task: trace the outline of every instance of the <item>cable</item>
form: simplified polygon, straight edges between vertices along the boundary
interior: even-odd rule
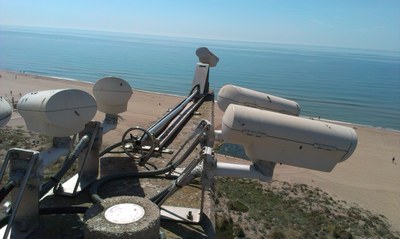
[[[161,200],[167,195],[168,195],[170,191],[173,187],[173,184],[170,185],[166,187],[161,191],[155,195],[149,198],[149,200],[158,205]]]
[[[86,135],[81,138],[81,139],[76,146],[73,151],[68,157],[59,171],[52,177],[50,179],[46,184],[44,184],[39,194],[39,198],[41,198],[45,195],[55,186],[59,183],[61,179],[67,172],[72,166],[82,151],[90,141],[90,137]]]
[[[8,214],[0,220],[0,228],[1,228],[5,227],[8,223],[11,216],[12,215]]]
[[[39,214],[42,215],[62,214],[85,214],[88,209],[88,207],[80,206],[69,206],[67,207],[53,207],[43,208],[39,208]]]
[[[39,208],[39,215],[44,215],[63,214],[85,214],[88,209],[88,207],[80,206],[70,206],[68,207],[53,207],[43,208]],[[11,214],[7,214],[2,218],[0,220],[0,228],[2,228],[7,225],[11,216]]]
[[[202,135],[206,128],[202,123],[202,122],[184,143],[177,152],[168,163],[165,167],[157,170],[147,171],[143,171],[128,173],[116,174],[107,176],[96,181],[92,184],[90,190],[91,198],[94,203],[99,203],[103,200],[98,194],[98,189],[106,183],[110,181],[124,178],[128,177],[153,177],[170,172],[180,165],[190,154],[193,150],[201,141]],[[186,150],[183,154],[179,159],[175,160],[185,148]],[[194,137],[195,140],[186,148],[186,146],[189,142],[193,140]],[[200,125],[203,128],[199,128]],[[195,139],[196,134],[197,136]]]
[[[122,141],[109,146],[106,148],[101,152],[100,151],[99,157],[101,157],[108,153],[113,153],[115,152],[110,152],[114,149],[122,145]],[[124,151],[121,151],[121,153],[124,153]]]
[[[0,191],[0,202],[4,200],[4,199],[12,190],[16,185],[16,182],[13,180],[9,180]]]
[[[149,171],[145,171],[129,173],[122,173],[110,175],[102,178],[98,180],[93,183],[92,184],[90,188],[90,194],[91,198],[94,203],[99,203],[103,201],[103,200],[98,194],[98,190],[107,183],[111,181],[117,180],[125,178],[168,178],[173,179],[177,177],[171,176],[160,176],[160,174],[165,174],[163,173],[169,172],[172,167],[170,166],[171,167],[167,167],[160,170]]]
[[[108,182],[114,180],[125,178],[139,177],[145,177],[149,178],[156,177],[162,174],[164,174],[173,170],[183,162],[187,158],[194,147],[199,143],[200,139],[196,138],[189,147],[189,149],[183,154],[181,158],[173,162],[180,152],[185,148],[186,144],[188,144],[190,140],[187,140],[171,160],[166,167],[157,170],[147,171],[143,171],[128,173],[123,173],[111,175],[107,176],[95,181],[91,186],[90,191],[91,198],[94,203],[99,203],[103,200],[98,194],[98,189]],[[195,131],[192,135],[196,135]],[[203,130],[200,132],[203,132],[204,128]]]
[[[199,84],[195,84],[197,85],[193,86],[188,96],[189,97],[185,99],[181,102],[174,106],[175,107],[168,112],[168,113],[161,117],[161,119],[159,120],[151,126],[148,129],[149,132],[154,134],[154,138],[155,137],[158,135],[157,132],[152,132],[158,130],[155,130],[155,129],[159,123],[163,121],[169,117],[171,113],[179,109],[182,105],[186,105],[185,101],[187,101],[190,96],[195,93],[197,93],[191,97],[191,100],[193,100],[194,96],[198,96],[197,95],[200,90],[200,88]],[[101,152],[100,151],[99,157],[101,157],[108,153],[113,153],[112,150],[118,147],[123,145],[123,142],[121,141],[109,146],[106,148]],[[167,121],[169,122],[173,119],[169,120]],[[128,130],[124,132],[127,133],[127,132],[129,129]]]

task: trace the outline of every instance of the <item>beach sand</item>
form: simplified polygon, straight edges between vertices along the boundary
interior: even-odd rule
[[[320,188],[337,199],[346,201],[351,204],[357,205],[374,213],[383,215],[387,217],[394,230],[400,231],[400,131],[396,131],[356,125],[348,125],[354,127],[358,135],[358,145],[354,154],[347,160],[339,164],[329,173],[320,172],[283,165],[278,165],[275,170],[274,180],[285,181],[295,183],[302,183]],[[133,96],[129,102],[127,112],[122,113],[117,129],[104,136],[103,145],[109,145],[119,141],[122,135],[128,127],[139,126],[146,128],[164,114],[168,109],[174,106],[183,99],[182,97],[139,91],[134,90]],[[51,89],[76,88],[92,93],[93,84],[75,81],[70,81],[30,75],[5,71],[0,71],[0,95],[11,101],[13,96],[15,101],[25,94],[34,91]],[[25,125],[23,119],[15,112],[7,126]],[[215,112],[215,128],[219,129],[222,116],[222,112],[216,107]],[[104,117],[103,113],[98,112],[94,119],[101,121]],[[224,155],[217,158],[225,159]],[[395,162],[391,161],[395,156]]]
[[[128,103],[128,110],[120,115],[119,122],[116,130],[109,132],[103,140],[104,145],[109,145],[120,140],[123,134],[128,128],[137,126],[147,128],[159,118],[170,108],[174,106],[181,101],[183,97],[139,91],[134,90],[133,94]],[[85,91],[93,95],[92,88],[94,84],[84,82],[58,79],[47,77],[38,76],[21,73],[17,73],[6,71],[0,71],[0,95],[10,101],[14,98],[14,102],[18,102],[18,99],[28,93],[41,90],[60,89],[73,88]],[[11,121],[6,125],[10,126],[25,125],[24,121],[18,113],[14,112]],[[98,121],[102,121],[105,114],[98,111],[94,119]]]

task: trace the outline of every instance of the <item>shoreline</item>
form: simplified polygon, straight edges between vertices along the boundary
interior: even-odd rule
[[[0,76],[5,73],[23,76],[30,76],[36,78],[44,78],[50,80],[57,80],[69,82],[83,83],[84,84],[94,85],[94,82],[86,81],[70,78],[54,76],[40,75],[23,71],[16,71],[5,69],[0,69]],[[382,126],[374,125],[369,125],[344,121],[328,119],[329,118],[318,118],[317,116],[305,115],[300,115],[300,117],[307,118],[315,120],[319,120],[334,123],[350,126],[364,127],[371,128],[379,129],[389,131],[400,132],[400,129],[390,128]],[[167,93],[159,92],[152,91],[148,90],[132,88],[134,91],[147,93],[159,95],[164,95],[182,98],[187,96],[185,95],[179,95]],[[214,92],[215,98],[218,92]],[[2,96],[1,92],[0,90],[0,96]]]
[[[95,84],[94,82],[78,80],[77,79],[61,77],[53,76],[48,76],[34,75],[40,77],[45,77],[54,79],[58,80],[67,81],[80,82],[89,84],[93,85]],[[176,97],[183,97],[183,96],[166,93],[160,92],[156,92],[147,90],[132,88],[135,91],[141,92],[154,94],[161,95],[166,95]],[[25,73],[23,74],[30,75],[29,73]],[[12,73],[14,71],[8,71]],[[0,72],[2,71],[1,69]]]
[[[285,181],[291,183],[302,183],[319,188],[340,200],[355,204],[376,214],[381,214],[385,216],[394,230],[400,231],[400,184],[400,131],[383,128],[364,126],[351,123],[330,121],[334,123],[343,123],[350,127],[355,128],[359,139],[357,149],[349,159],[339,164],[329,173],[325,173],[283,165],[277,165],[274,176],[274,180]],[[146,92],[134,89],[133,95],[129,101],[127,111],[121,114],[117,129],[108,133],[104,136],[103,145],[109,145],[119,140],[127,128],[138,126],[146,128],[163,115],[169,109],[181,101],[184,97],[152,92]],[[74,88],[83,90],[91,94],[93,83],[59,79],[9,71],[0,70],[0,96],[7,97],[17,97],[33,91],[62,88]],[[7,125],[11,127],[25,125],[24,120],[15,112]],[[214,110],[215,120],[214,125],[216,129],[220,128],[222,113],[216,105]],[[98,112],[93,120],[103,121],[104,113]],[[394,156],[397,162],[391,162]],[[223,155],[217,157],[223,159]]]
[[[36,74],[23,71],[19,71],[19,72],[11,70],[5,69],[0,69],[0,77],[2,73],[5,73],[24,76],[29,76],[33,77],[44,78],[50,80],[57,80],[71,82],[83,83],[86,84],[93,85],[96,83],[94,82],[80,80],[72,78],[62,77],[57,76],[41,75]],[[184,97],[184,96],[167,93],[161,92],[156,92],[148,90],[133,88],[131,88],[135,91],[143,92],[148,93],[154,94],[171,96],[178,97]]]
[[[315,120],[323,121],[333,123],[345,125],[350,127],[354,126],[359,127],[371,128],[376,129],[383,130],[387,131],[400,132],[400,129],[398,129],[386,128],[381,126],[367,125],[355,123],[348,122],[336,120],[327,119],[323,118],[319,118],[314,116],[300,115],[299,117]],[[216,99],[213,103],[217,103]]]
[[[367,125],[360,124],[356,123],[347,122],[343,121],[333,120],[322,118],[317,119],[316,117],[312,116],[299,116],[301,117],[308,118],[313,120],[317,120],[331,123],[344,125],[350,127],[362,127],[374,129],[387,131],[400,133],[400,130],[398,129],[386,128],[381,126]]]

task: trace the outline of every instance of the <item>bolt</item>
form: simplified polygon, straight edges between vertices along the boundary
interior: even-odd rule
[[[187,219],[192,221],[193,220],[193,216],[192,211],[189,211],[187,217]]]

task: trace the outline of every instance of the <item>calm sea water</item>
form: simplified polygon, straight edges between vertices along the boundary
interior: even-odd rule
[[[190,89],[197,58],[194,51],[199,47],[206,46],[220,58],[219,64],[210,71],[210,85],[217,92],[224,84],[233,84],[265,92],[297,101],[301,105],[303,115],[395,129],[400,130],[400,53],[319,47],[242,42],[207,40],[127,34],[47,29],[10,27],[0,26],[0,69],[19,71],[35,74],[93,82],[105,76],[117,76],[127,80],[136,89],[180,95],[187,95]]]

